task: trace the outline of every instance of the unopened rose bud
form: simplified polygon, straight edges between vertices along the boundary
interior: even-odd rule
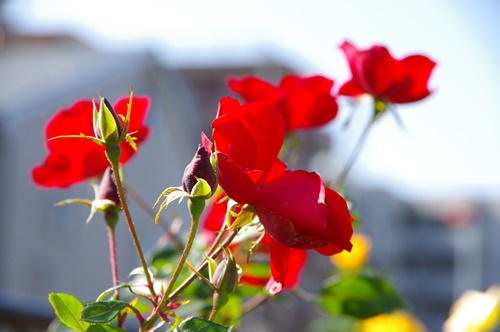
[[[236,290],[239,284],[240,274],[240,269],[231,253],[226,251],[225,254],[225,258],[217,267],[211,278],[212,283],[216,289],[213,294],[213,303],[212,312],[210,316],[212,319],[218,310],[228,303],[231,294]]]
[[[212,282],[219,292],[229,294],[234,292],[237,288],[239,284],[240,274],[240,269],[231,253],[226,252],[226,257],[217,267],[212,278]]]
[[[93,116],[94,122],[94,132],[97,138],[103,141],[108,146],[115,146],[120,144],[121,135],[123,131],[123,126],[117,114],[111,104],[107,100],[106,98],[101,98],[99,109],[98,112],[94,104]]]
[[[194,157],[190,163],[186,166],[184,173],[182,183],[183,190],[192,195],[196,195],[193,192],[193,188],[196,186],[200,179],[204,180],[209,185],[210,189],[206,196],[210,197],[216,189],[217,184],[217,180],[215,171],[211,164],[209,155],[205,148],[200,144]]]
[[[96,198],[99,200],[109,200],[115,203],[117,207],[120,206],[120,201],[117,189],[114,173],[109,166],[105,171],[102,178],[101,182],[99,186],[99,190]]]

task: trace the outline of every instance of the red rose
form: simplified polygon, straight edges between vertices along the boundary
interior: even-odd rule
[[[340,46],[343,51],[348,61],[352,76],[339,90],[339,94],[354,97],[363,94],[371,94],[374,98],[391,103],[408,103],[418,101],[428,96],[431,92],[427,86],[429,78],[436,63],[425,56],[421,55],[412,55],[399,60],[392,57],[387,48],[377,45],[365,50],[358,50],[352,43],[345,42]]]
[[[105,148],[89,140],[81,138],[61,138],[49,140],[54,137],[66,135],[79,135],[94,136],[93,119],[93,105],[91,100],[79,100],[71,108],[61,110],[50,119],[45,129],[46,143],[49,154],[42,165],[34,167],[32,171],[33,181],[38,185],[45,187],[57,187],[62,188],[67,187],[91,177],[101,175],[109,165],[104,153]],[[129,130],[137,140],[134,142],[141,143],[146,139],[149,133],[149,129],[144,122],[149,109],[150,101],[148,97],[134,97],[133,100]],[[129,97],[121,97],[113,107],[118,115],[126,116]],[[122,151],[120,162],[125,163],[135,154],[134,150],[126,141],[121,144]]]
[[[214,142],[218,160],[219,184],[230,198],[241,204],[253,204],[266,233],[271,237],[271,251],[275,242],[284,247],[296,249],[314,249],[323,254],[329,255],[351,249],[350,239],[352,235],[351,219],[345,200],[334,191],[326,187],[318,174],[306,172],[301,170],[295,171],[286,170],[286,165],[276,158],[284,139],[284,128],[282,116],[273,105],[260,101],[241,106],[236,100],[227,97],[221,99],[218,117],[212,122]],[[278,283],[283,282],[287,264],[271,262],[273,277]],[[287,250],[275,250],[274,260],[287,261]]]
[[[278,108],[284,120],[286,131],[291,131],[299,129],[304,129],[323,125],[335,118],[337,114],[338,108],[335,98],[331,94],[331,90],[334,83],[333,81],[322,76],[301,77],[294,75],[286,75],[277,87],[259,78],[252,76],[248,76],[240,78],[228,78],[228,84],[229,88],[243,97],[246,102],[252,102],[261,100],[272,104]]]

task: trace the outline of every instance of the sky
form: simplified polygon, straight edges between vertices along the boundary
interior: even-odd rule
[[[134,1],[88,0],[84,2],[69,0],[27,0],[6,2],[5,18],[19,30],[32,33],[69,32],[100,48],[126,51],[147,47],[161,55],[171,65],[206,65],[250,60],[259,54],[258,49],[271,47],[279,52],[278,56],[294,66],[300,73],[322,74],[335,79],[337,89],[349,76],[348,67],[338,45],[346,39],[363,48],[376,44],[386,45],[397,59],[415,53],[427,55],[438,63],[429,84],[434,93],[424,101],[396,108],[404,123],[404,129],[389,115],[371,129],[368,140],[348,180],[359,185],[369,187],[383,187],[396,194],[411,199],[476,199],[497,200],[500,196],[500,63],[500,2],[493,0],[470,1],[434,0],[408,1],[391,0],[371,1],[355,0],[277,1],[266,0],[244,1],[207,1],[197,0],[175,1]],[[340,120],[324,129],[332,135],[341,162],[347,158],[370,112],[368,103],[355,110],[353,124],[346,130],[342,130]],[[324,162],[329,156],[316,159],[315,167],[323,174],[331,171]],[[346,119],[353,110],[342,106],[340,119]],[[341,105],[347,105],[346,100],[338,100]]]

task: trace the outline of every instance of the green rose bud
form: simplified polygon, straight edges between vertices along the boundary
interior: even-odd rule
[[[240,268],[236,262],[233,255],[229,252],[225,252],[225,258],[217,267],[212,277],[212,282],[217,289],[218,289],[220,293],[227,293],[225,294],[233,293],[237,288],[239,284],[240,274]]]
[[[241,271],[240,267],[237,264],[231,252],[225,251],[225,258],[217,267],[211,278],[211,281],[217,290],[213,294],[213,303],[212,312],[210,316],[213,319],[218,310],[228,303],[231,294],[238,288]]]
[[[96,108],[94,103],[93,118],[94,132],[97,138],[103,141],[106,146],[116,146],[120,144],[123,139],[122,136],[123,126],[119,118],[111,104],[107,100],[106,98],[101,98],[98,112]]]

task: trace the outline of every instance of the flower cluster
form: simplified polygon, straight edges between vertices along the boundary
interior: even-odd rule
[[[283,118],[277,108],[273,104],[263,101],[258,101],[242,105],[237,100],[227,97],[220,100],[217,118],[212,122],[214,142],[218,163],[219,184],[224,190],[228,197],[241,204],[252,204],[269,238],[271,259],[270,263],[272,275],[276,285],[272,287],[274,293],[279,292],[288,272],[288,267],[292,266],[297,250],[313,249],[325,255],[331,255],[351,248],[350,238],[352,234],[351,218],[345,200],[333,190],[325,186],[319,174],[298,170],[288,170],[283,162],[278,159],[278,154],[283,144],[285,129]]]
[[[220,99],[217,115],[211,124],[212,130],[211,141],[202,133],[202,142],[183,174],[181,187],[169,187],[159,197],[164,199],[156,218],[173,200],[187,198],[191,220],[191,227],[180,258],[175,267],[169,268],[169,285],[158,287],[159,268],[150,269],[141,248],[127,203],[119,163],[124,164],[135,154],[137,145],[145,141],[151,129],[144,124],[151,101],[146,97],[122,97],[113,106],[101,96],[98,110],[94,101],[82,100],[59,112],[48,122],[45,132],[48,155],[42,164],[32,169],[33,182],[38,186],[64,188],[94,177],[101,177],[101,185],[97,187],[95,201],[76,199],[66,201],[84,203],[92,208],[91,217],[97,212],[104,212],[109,234],[113,287],[104,297],[113,292],[113,301],[97,301],[82,311],[58,314],[64,324],[70,327],[83,321],[85,326],[96,323],[94,315],[101,309],[109,320],[100,319],[97,323],[106,325],[116,318],[118,327],[122,326],[129,311],[134,312],[141,325],[141,330],[155,330],[157,321],[171,322],[168,316],[178,318],[172,311],[184,303],[177,300],[196,277],[205,281],[213,291],[212,310],[208,320],[215,320],[219,310],[228,302],[240,283],[264,286],[272,296],[297,286],[310,249],[326,256],[340,255],[332,260],[341,270],[358,272],[365,264],[370,246],[366,238],[353,235],[353,220],[346,200],[336,191],[326,185],[319,173],[290,168],[286,163],[287,147],[284,143],[287,134],[324,125],[335,119],[339,110],[337,100],[339,96],[355,98],[368,93],[374,101],[374,121],[390,105],[419,101],[433,93],[427,85],[436,63],[423,55],[412,55],[400,60],[394,59],[385,47],[376,45],[366,50],[358,50],[352,43],[344,42],[341,46],[353,76],[334,93],[334,81],[321,75],[309,76],[287,75],[276,85],[254,76],[232,77],[227,79],[228,88],[243,98],[243,103],[229,96]],[[130,302],[119,301],[120,289],[133,287],[119,282],[114,241],[114,230],[120,210],[124,214],[141,263],[148,294],[143,296],[153,308],[147,318]],[[205,233],[210,247],[204,254],[204,259],[195,270],[187,261],[202,215]],[[254,231],[250,236],[252,248],[245,248],[248,259],[241,260],[237,253],[240,249],[234,238],[250,228]],[[265,256],[269,267],[266,276],[252,274],[253,256]],[[52,293],[49,297],[55,309],[60,302],[73,302],[73,309],[83,305],[72,297]],[[185,277],[186,265],[194,273],[179,285],[178,278]],[[362,280],[373,280],[373,276],[351,276]],[[181,330],[191,330],[189,318]],[[213,205],[203,214],[206,203],[209,199]],[[337,285],[333,285],[326,291],[335,294]],[[201,273],[209,266],[209,279]],[[359,247],[349,255],[354,244]],[[399,299],[395,299],[394,306],[400,305]],[[155,292],[160,287],[162,294]]]

